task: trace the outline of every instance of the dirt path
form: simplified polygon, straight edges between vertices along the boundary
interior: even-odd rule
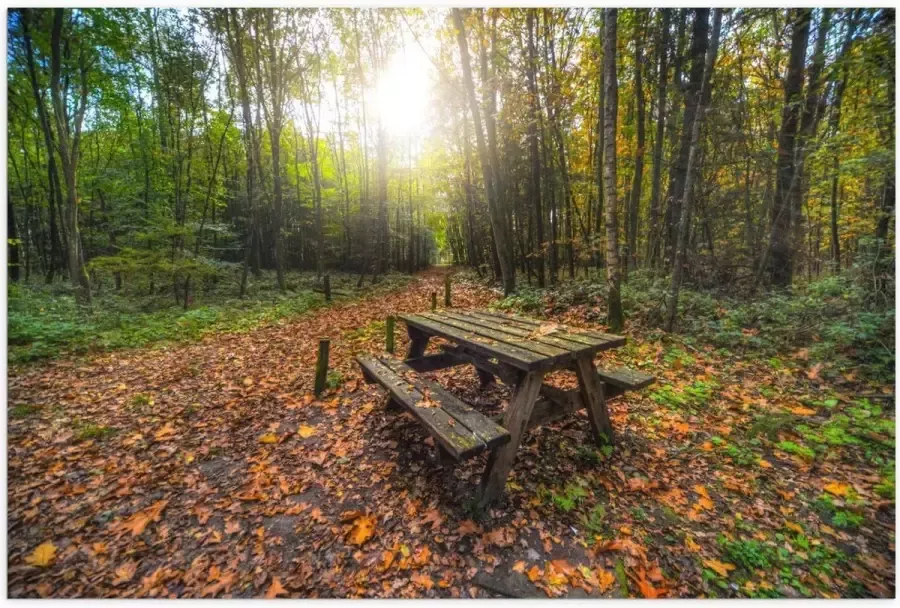
[[[871,496],[879,476],[856,462],[810,466],[776,450],[750,469],[724,451],[751,422],[749,406],[765,381],[789,391],[804,378],[764,376],[759,367],[717,360],[709,351],[671,361],[660,345],[635,341],[614,358],[657,370],[664,386],[708,381],[714,392],[700,408],[671,409],[640,393],[612,403],[611,410],[620,441],[611,455],[591,447],[587,419],[581,416],[529,433],[519,453],[506,498],[477,524],[468,510],[485,457],[445,471],[434,467],[428,442],[410,418],[384,411],[381,390],[361,383],[351,355],[382,349],[386,315],[429,308],[431,290],[441,293],[445,269],[436,269],[384,297],[339,305],[250,333],[213,336],[190,346],[113,354],[82,361],[66,360],[18,371],[9,381],[10,406],[23,406],[27,416],[9,419],[8,567],[10,597],[489,597],[479,583],[512,595],[624,596],[779,595],[893,594],[893,558],[892,503],[886,514]],[[825,526],[810,506],[828,482],[837,494],[852,484],[867,503],[865,524],[856,532]],[[480,392],[472,370],[459,368],[438,374],[443,385],[485,411],[502,409],[509,392],[501,385]],[[317,338],[331,336],[335,389],[317,401],[310,396]],[[454,306],[486,306],[497,294],[474,284],[454,287]],[[398,352],[403,352],[406,337],[398,330]],[[580,323],[575,310],[565,320]]]

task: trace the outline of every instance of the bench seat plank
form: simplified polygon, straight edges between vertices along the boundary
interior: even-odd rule
[[[362,355],[355,357],[368,380],[378,382],[391,394],[392,398],[406,408],[447,451],[456,460],[467,459],[491,447],[507,442],[510,435],[497,424],[466,405],[460,400],[437,385],[416,375],[415,371],[395,359],[385,357],[389,364],[373,356]],[[426,401],[430,402],[428,406],[423,405]]]
[[[621,389],[625,391],[638,390],[652,384],[655,380],[654,376],[638,371],[626,368],[606,369],[598,368],[598,375],[603,382]]]
[[[507,443],[510,438],[508,431],[464,402],[435,382],[417,376],[415,371],[404,362],[394,358],[382,357],[380,361],[393,371],[408,381],[428,387],[434,401],[438,401],[445,411],[470,430],[490,448]]]

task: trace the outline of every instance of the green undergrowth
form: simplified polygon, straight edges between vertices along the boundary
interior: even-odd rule
[[[776,370],[783,369],[794,356],[807,368],[822,363],[821,375],[826,378],[848,372],[860,379],[889,382],[894,378],[894,309],[892,295],[889,300],[884,293],[893,293],[893,284],[878,292],[873,291],[872,282],[861,268],[855,267],[842,273],[795,285],[793,292],[729,292],[723,289],[692,289],[688,284],[682,289],[679,302],[678,329],[681,341],[714,345],[720,354],[755,358]],[[498,302],[499,309],[538,315],[568,312],[577,306],[583,306],[584,321],[604,323],[606,311],[606,279],[593,269],[585,275],[542,289],[520,282],[516,293]],[[641,329],[649,340],[665,335],[660,329],[669,285],[668,279],[637,270],[622,284],[622,299],[629,326]],[[682,365],[691,364],[690,354],[669,353],[666,358],[683,358]]]
[[[325,305],[324,294],[314,291],[318,284],[314,273],[286,273],[286,293],[279,292],[274,272],[265,271],[258,277],[249,277],[247,296],[238,298],[240,267],[236,265],[221,272],[217,280],[208,279],[194,289],[187,311],[174,298],[171,285],[135,279],[117,291],[109,278],[95,291],[90,309],[76,303],[73,288],[67,283],[41,284],[10,284],[8,291],[8,360],[11,365],[73,354],[141,347],[157,344],[194,341],[209,333],[246,331],[286,318],[294,317]],[[383,277],[373,287],[368,280],[362,289],[356,290],[356,276],[344,273],[331,273],[331,284],[335,300],[359,297],[400,287],[410,280],[408,275],[393,274]]]

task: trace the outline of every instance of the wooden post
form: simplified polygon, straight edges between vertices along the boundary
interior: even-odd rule
[[[386,322],[386,352],[393,354],[394,352],[394,335],[395,317],[391,315],[387,317]]]
[[[451,307],[451,278],[449,274],[445,275],[444,294],[444,306],[448,308]]]
[[[326,302],[331,302],[330,275],[325,274],[323,278],[324,284],[324,290]]]
[[[324,391],[327,378],[329,356],[330,344],[330,338],[320,338],[319,342],[314,391],[316,398]]]
[[[436,292],[433,291],[431,294],[431,308],[432,312],[436,311],[437,297]]]

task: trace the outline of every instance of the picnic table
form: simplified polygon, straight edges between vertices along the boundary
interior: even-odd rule
[[[445,310],[438,312],[401,315],[397,317],[406,324],[410,342],[408,357],[403,361],[385,357],[362,356],[357,358],[368,381],[378,381],[390,391],[393,400],[411,411],[439,442],[439,452],[458,460],[489,449],[490,453],[479,491],[479,503],[484,506],[501,496],[525,430],[586,408],[594,440],[600,445],[613,445],[614,437],[606,401],[625,392],[646,386],[654,380],[651,376],[630,370],[601,370],[594,365],[594,358],[598,353],[625,345],[625,337],[487,310]],[[498,378],[512,389],[509,405],[500,421],[491,420],[473,409],[432,381],[423,378],[417,374],[466,364],[474,365],[483,387]],[[543,383],[544,376],[558,370],[572,370],[578,379],[578,390],[563,390]],[[432,337],[445,340],[440,353],[424,355]]]

